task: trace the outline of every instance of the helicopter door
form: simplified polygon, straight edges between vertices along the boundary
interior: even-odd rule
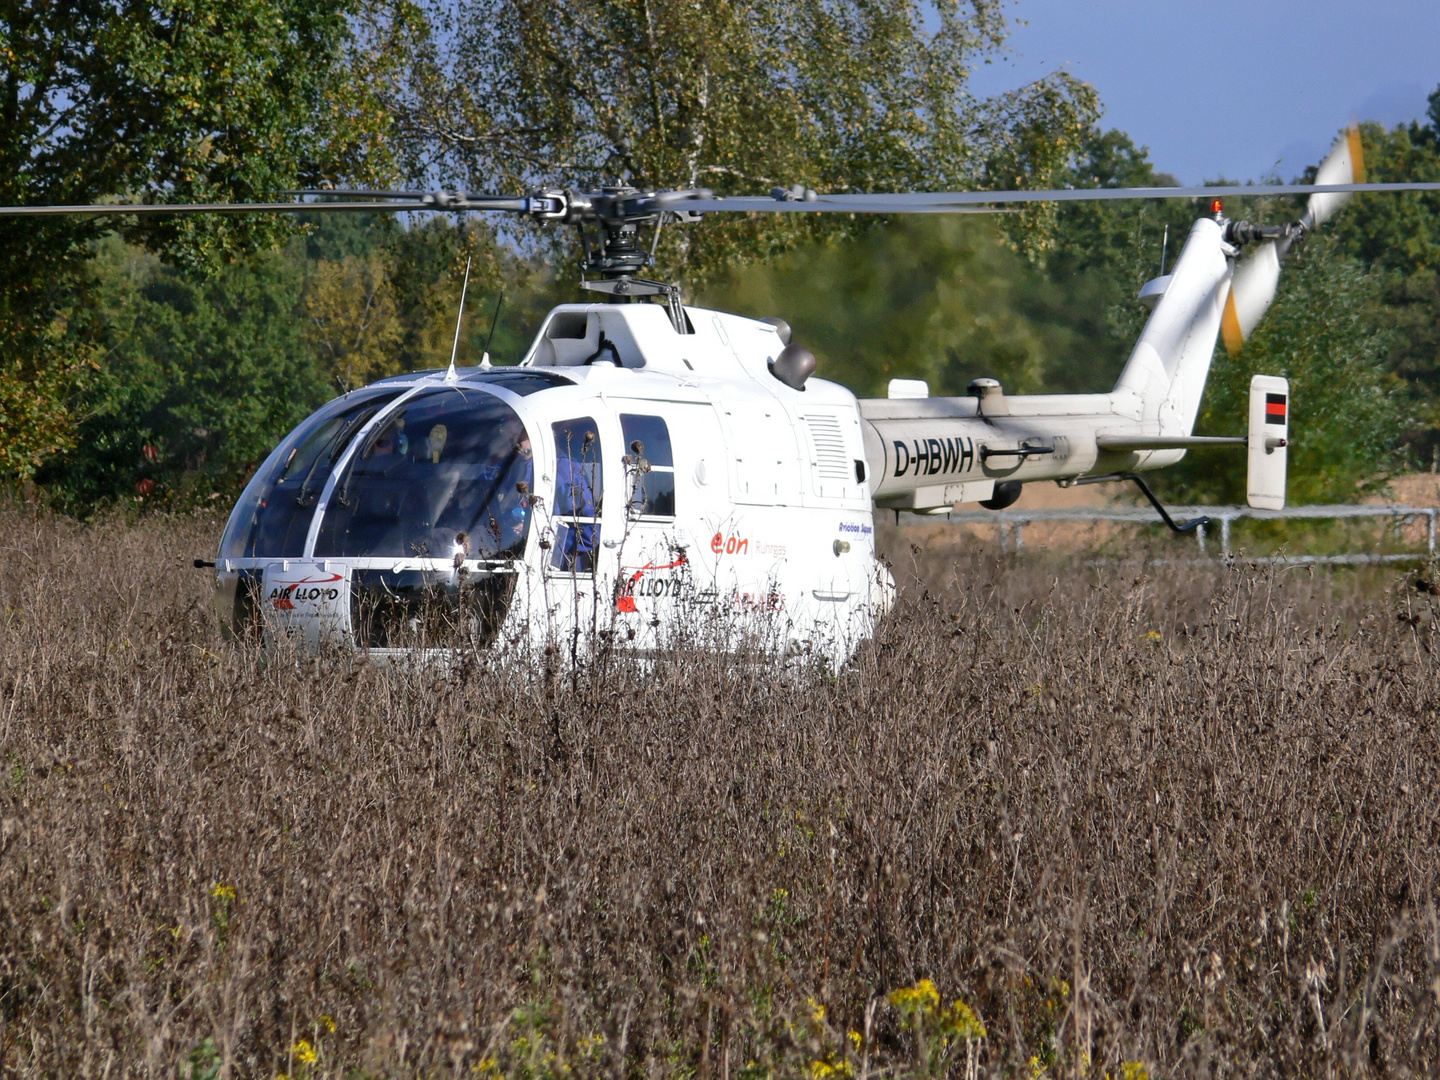
[[[602,610],[599,605],[600,580],[606,568],[602,564],[601,529],[604,485],[602,445],[599,428],[592,417],[583,417],[552,423],[555,464],[554,488],[551,497],[550,549],[546,561],[547,603],[555,625],[551,625],[561,635],[601,622]]]
[[[670,622],[693,591],[687,541],[677,526],[677,470],[667,418],[653,413],[655,403],[645,402],[646,412],[622,412],[619,418],[626,451],[622,458],[626,489],[626,522],[616,594],[616,609],[629,637],[632,631],[650,640],[650,631]],[[685,511],[693,514],[696,509],[693,498]],[[640,616],[639,622],[624,616]],[[695,412],[680,405],[681,411]]]

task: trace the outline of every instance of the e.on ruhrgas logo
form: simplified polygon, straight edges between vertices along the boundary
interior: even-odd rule
[[[277,582],[267,598],[275,609],[285,611],[295,610],[296,604],[327,600],[337,600],[340,594],[338,584],[342,579],[342,575],[337,573],[304,578],[295,582]]]
[[[710,544],[712,552],[719,554],[748,554],[749,538],[741,538],[737,536],[727,536],[721,532],[717,532],[713,537]]]

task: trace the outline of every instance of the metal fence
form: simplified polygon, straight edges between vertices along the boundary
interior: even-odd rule
[[[1211,519],[1209,524],[1198,527],[1194,533],[1201,556],[1208,555],[1214,532],[1218,532],[1220,558],[1231,557],[1231,523],[1244,518],[1259,520],[1358,519],[1393,519],[1397,530],[1407,522],[1426,519],[1426,552],[1401,553],[1352,553],[1332,555],[1286,555],[1247,557],[1250,562],[1299,564],[1351,564],[1413,562],[1435,558],[1438,508],[1395,505],[1315,505],[1290,507],[1280,510],[1261,510],[1243,506],[1170,507],[1171,516],[1181,521],[1204,515]],[[943,520],[959,524],[986,524],[998,526],[1002,550],[1019,551],[1024,547],[1024,526],[1047,522],[1161,524],[1152,508],[1130,509],[1083,508],[988,511],[956,511],[941,517],[916,515],[921,520]]]

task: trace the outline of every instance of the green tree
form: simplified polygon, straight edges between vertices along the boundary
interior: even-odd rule
[[[1386,365],[1409,385],[1417,406],[1415,421],[1407,433],[1413,460],[1428,464],[1434,449],[1440,442],[1440,193],[1409,193],[1356,198],[1333,223],[1333,233],[1343,251],[1385,274],[1379,322],[1390,331]],[[1375,181],[1440,180],[1440,90],[1430,96],[1429,123],[1417,121],[1387,129],[1370,122],[1361,127],[1368,178]]]
[[[967,91],[970,68],[1002,45],[1006,22],[1000,0],[931,5],[914,0],[777,0],[697,4],[690,0],[587,0],[545,7],[508,0],[466,0],[432,5],[431,19],[447,28],[444,47],[433,33],[414,40],[416,62],[388,82],[397,127],[414,174],[442,174],[475,190],[613,184],[653,187],[707,186],[722,192],[765,193],[774,185],[801,184],[824,191],[917,190],[1044,183],[1060,168],[1097,113],[1093,90],[1063,73],[995,100],[980,101]],[[718,216],[699,227],[667,229],[659,241],[663,270],[697,284],[738,263],[771,256],[802,240],[865,227],[833,216]],[[1040,231],[1019,229],[1026,242],[1039,243]],[[1026,220],[1042,222],[1046,211],[1037,208]]]
[[[1197,210],[1192,202],[1137,202],[1068,204],[1059,207],[1053,243],[1042,260],[1024,259],[1001,243],[996,219],[950,216],[897,219],[827,243],[803,245],[781,260],[727,274],[700,291],[703,302],[755,314],[784,316],[823,362],[822,373],[864,394],[882,393],[889,377],[925,377],[934,392],[962,393],[972,377],[998,377],[1011,392],[1095,392],[1112,387],[1148,312],[1135,298],[1141,283],[1159,273],[1164,229],[1170,225],[1169,261],[1172,265]],[[1146,151],[1120,132],[1092,128],[1057,181],[1075,187],[1162,186],[1175,181],[1152,167]]]
[[[488,223],[472,218],[457,221],[437,216],[402,226],[388,215],[316,215],[306,238],[306,284],[302,304],[309,342],[334,383],[350,388],[389,374],[446,366],[450,359],[467,258],[472,260],[470,287],[456,362],[463,365],[479,363],[494,316],[496,299],[505,296],[491,346],[498,361],[517,362],[548,308],[568,296],[571,288],[558,289],[544,268],[500,243]]]
[[[204,277],[163,263],[157,256],[113,236],[101,241],[94,269],[98,278],[92,296],[102,333],[103,358],[85,393],[75,446],[46,463],[37,476],[64,509],[83,516],[108,500],[135,495],[157,500],[208,495],[213,490],[228,496],[281,435],[336,391],[309,348],[296,303],[304,282],[304,266],[294,253],[271,252],[224,266]]]
[[[862,395],[883,395],[888,378],[925,378],[934,393],[960,394],[975,375],[997,376],[1013,392],[1035,392],[1045,388],[1047,361],[1057,343],[1036,313],[1044,306],[1033,290],[1054,291],[1036,270],[1003,241],[992,220],[949,216],[895,220],[858,238],[810,243],[766,265],[742,269],[704,288],[702,303],[759,317],[776,314],[790,322],[796,339],[816,351],[821,376],[838,381]]]
[[[268,199],[286,188],[373,174],[383,119],[369,90],[347,85],[345,78],[352,14],[362,0],[233,0],[223,5],[196,0],[74,0],[61,4],[22,0],[0,6],[0,204],[86,203],[133,197],[149,201]],[[94,370],[100,333],[82,297],[91,242],[111,229],[183,263],[200,267],[278,241],[289,224],[257,215],[232,218],[0,219],[0,420],[0,472],[23,478],[77,438],[73,394]]]
[[[219,265],[207,274],[165,263],[160,257],[113,234],[100,240],[87,267],[87,302],[96,330],[97,363],[81,394],[75,396],[76,443],[44,464],[37,474],[54,503],[82,516],[101,504],[139,497],[148,503],[233,495],[252,467],[290,427],[338,391],[404,371],[444,366],[450,358],[465,258],[476,258],[458,358],[461,365],[478,363],[490,329],[495,295],[504,288],[506,315],[491,344],[498,361],[518,361],[544,311],[555,301],[546,275],[495,245],[493,233],[481,223],[433,219],[405,227],[383,215],[317,215],[284,247]]]
[[[1067,203],[1059,208],[1055,238],[1044,269],[1047,280],[1065,294],[1064,321],[1070,330],[1067,352],[1052,365],[1055,391],[1107,391],[1115,382],[1150,312],[1138,299],[1139,288],[1148,280],[1170,270],[1200,210],[1193,200],[1129,200],[1122,202]],[[1174,177],[1156,170],[1145,147],[1138,146],[1123,131],[1092,128],[1062,180],[1068,185],[1081,188],[1149,187],[1176,186]]]

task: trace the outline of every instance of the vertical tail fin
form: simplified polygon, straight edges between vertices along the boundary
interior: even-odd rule
[[[1256,374],[1251,380],[1249,411],[1248,444],[1247,501],[1251,507],[1266,509],[1281,509],[1285,506],[1287,461],[1289,392],[1287,379]]]
[[[1153,428],[1153,434],[1179,436],[1191,434],[1220,329],[1225,299],[1229,290],[1231,268],[1220,222],[1203,217],[1195,223],[1158,302],[1124,368],[1114,391],[1116,407]]]

